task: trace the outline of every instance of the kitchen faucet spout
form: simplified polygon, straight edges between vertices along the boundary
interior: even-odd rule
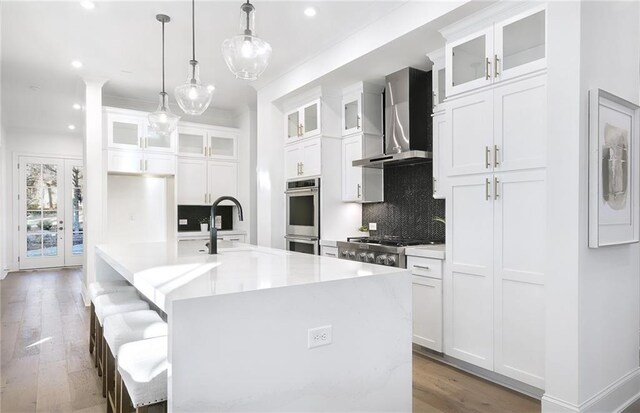
[[[210,226],[210,237],[208,245],[209,250],[208,253],[212,255],[217,253],[217,229],[215,223],[216,209],[219,203],[227,200],[233,202],[236,206],[238,210],[238,217],[240,221],[243,221],[243,213],[242,206],[236,198],[229,196],[222,196],[215,200],[211,207]]]

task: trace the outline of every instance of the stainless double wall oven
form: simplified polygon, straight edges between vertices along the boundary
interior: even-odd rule
[[[287,250],[318,255],[319,251],[320,221],[320,178],[314,178],[312,179],[300,180],[287,182],[286,197],[286,246]]]

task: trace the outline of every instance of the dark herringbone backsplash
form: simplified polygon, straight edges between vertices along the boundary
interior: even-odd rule
[[[445,228],[443,223],[433,221],[434,217],[445,217],[445,201],[434,199],[432,195],[432,163],[424,163],[414,165],[386,167],[384,173],[384,188],[385,202],[380,203],[364,204],[362,209],[363,225],[373,222],[377,223],[377,235],[382,236],[387,235],[400,236],[404,238],[432,240],[445,240]]]

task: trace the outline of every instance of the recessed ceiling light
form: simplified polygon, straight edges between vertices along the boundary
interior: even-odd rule
[[[314,17],[316,14],[316,9],[312,7],[308,7],[304,10],[304,14],[308,17]]]
[[[81,109],[81,105],[77,103],[74,103],[72,107],[74,108],[72,109],[79,110]]]
[[[70,130],[74,130],[76,129],[75,125],[71,124],[69,124],[68,127]]]
[[[95,4],[93,1],[87,0],[82,0],[84,1],[80,1],[80,4],[84,9],[91,10],[95,8]]]
[[[82,62],[78,60],[75,60],[71,62],[71,64],[72,66],[77,69],[82,68],[83,64]]]

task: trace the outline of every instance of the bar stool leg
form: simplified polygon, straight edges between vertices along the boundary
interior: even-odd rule
[[[91,302],[90,323],[90,327],[89,348],[90,354],[93,354],[95,346],[95,309],[93,302]]]

